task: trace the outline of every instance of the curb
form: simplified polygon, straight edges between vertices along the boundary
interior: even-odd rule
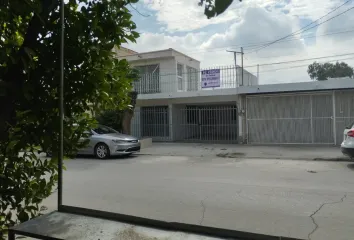
[[[350,162],[354,163],[354,159],[346,158],[347,157],[327,158],[308,158],[302,157],[298,158],[288,157],[285,156],[281,157],[277,156],[277,157],[257,156],[249,156],[245,155],[241,157],[223,157],[217,156],[217,154],[213,155],[210,156],[212,157],[219,158],[240,159],[244,160],[251,159],[256,159],[277,160],[295,160],[308,161],[329,162]],[[170,154],[172,153],[166,154],[162,154],[142,153],[137,153],[134,155],[159,156],[177,156],[196,157],[201,158],[205,157],[209,157],[209,155],[203,156],[205,155],[196,156],[192,156],[176,154]]]

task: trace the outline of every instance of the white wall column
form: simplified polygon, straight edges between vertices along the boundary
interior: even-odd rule
[[[247,125],[246,121],[247,121],[246,117],[246,113],[247,109],[246,108],[246,97],[242,95],[238,95],[237,97],[236,106],[237,104],[238,120],[238,142],[241,143],[246,143],[245,141],[247,137]]]
[[[134,112],[134,113],[131,124],[131,134],[136,137],[141,138],[141,108],[139,107],[135,107]]]
[[[175,113],[174,115],[173,110],[173,106],[174,105],[170,104],[168,106],[168,111],[169,117],[168,115],[169,121],[169,137],[170,135],[169,139],[171,142],[174,138],[174,132],[173,128],[175,120],[174,122]]]
[[[332,96],[333,112],[332,120],[333,122],[333,129],[334,145],[340,144],[338,143],[337,142],[337,133],[336,124],[337,126],[336,121],[336,92],[334,89],[332,92]]]

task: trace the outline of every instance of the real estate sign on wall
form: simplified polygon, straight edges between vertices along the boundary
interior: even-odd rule
[[[212,69],[208,70],[204,70],[200,73],[202,74],[201,79],[201,87],[204,88],[209,88],[220,87],[220,69]]]

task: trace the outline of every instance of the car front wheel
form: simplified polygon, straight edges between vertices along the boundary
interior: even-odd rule
[[[110,155],[110,151],[107,145],[103,143],[99,143],[95,148],[95,156],[100,159],[104,159],[109,157]]]

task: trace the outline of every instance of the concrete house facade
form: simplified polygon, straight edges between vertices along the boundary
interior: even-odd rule
[[[199,61],[173,49],[167,49],[159,51],[143,53],[136,53],[124,56],[132,66],[141,72],[140,79],[134,83],[134,88],[138,95],[132,126],[132,134],[139,137],[150,137],[156,141],[223,142],[237,143],[239,139],[239,134],[242,130],[239,124],[240,119],[237,109],[237,102],[238,96],[236,92],[237,87],[236,76],[242,72],[240,68],[229,67],[206,69],[201,69]],[[220,76],[220,86],[210,88],[201,85],[202,71],[218,69]],[[257,83],[257,79],[253,75],[244,70],[244,81],[251,85]]]
[[[343,137],[343,128],[354,120],[354,80],[349,78],[297,83],[260,85],[256,76],[244,70],[243,77],[241,68],[233,66],[217,67],[206,69],[200,69],[200,62],[188,56],[173,49],[168,49],[154,52],[140,53],[123,49],[117,57],[127,59],[131,65],[140,71],[140,79],[134,82],[134,88],[138,93],[135,112],[132,122],[132,134],[141,138],[150,137],[155,141],[172,141],[226,143],[275,144],[340,144]],[[219,72],[219,84],[214,87],[204,87],[202,77],[205,70],[215,70]]]
[[[343,132],[345,128],[354,122],[354,79],[350,78],[341,78],[322,81],[318,81],[280,84],[276,84],[239,87],[239,93],[245,101],[244,107],[246,115],[245,121],[246,129],[245,142],[253,144],[318,144],[339,145],[343,140]]]

